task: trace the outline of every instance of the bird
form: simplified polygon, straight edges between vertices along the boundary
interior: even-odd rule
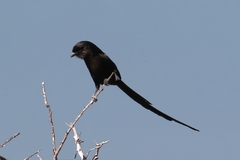
[[[0,160],[7,160],[7,159],[1,156],[0,155]]]
[[[115,63],[97,46],[93,43],[89,41],[80,41],[73,46],[72,51],[71,57],[77,57],[84,60],[85,63],[87,67],[94,82],[96,89],[94,93],[95,94],[99,89],[101,85],[105,84],[107,78],[108,79],[112,73],[114,73],[114,77],[113,75],[107,82],[108,85],[115,85],[117,86],[125,93],[131,98],[145,108],[162,117],[170,121],[174,121],[191,129],[199,132],[199,130],[176,119],[164,113],[152,106],[152,104],[147,100],[139,94],[132,89],[126,84],[122,81],[120,73]]]

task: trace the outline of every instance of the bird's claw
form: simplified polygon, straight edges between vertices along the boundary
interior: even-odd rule
[[[108,79],[104,79],[104,82],[103,80],[104,85],[108,86],[109,84],[109,83]]]
[[[92,95],[92,99],[94,102],[98,102],[96,101],[98,100],[95,94]]]

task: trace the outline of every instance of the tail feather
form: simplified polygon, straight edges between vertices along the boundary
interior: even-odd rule
[[[177,120],[166,114],[153,107],[151,103],[143,97],[137,93],[124,83],[123,81],[119,80],[117,82],[117,86],[130,97],[135,101],[141,105],[145,108],[166,119],[170,121],[174,121],[185,126],[190,128],[196,131],[200,131],[199,130],[192,127],[182,122]]]

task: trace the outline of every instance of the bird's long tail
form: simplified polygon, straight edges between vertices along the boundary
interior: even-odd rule
[[[154,108],[150,102],[140,95],[133,90],[122,81],[120,80],[117,81],[117,86],[130,97],[135,101],[141,105],[145,108],[166,119],[170,121],[174,121],[185,126],[190,128],[196,131],[200,131],[199,130],[192,127],[186,124],[171,117],[155,108]]]

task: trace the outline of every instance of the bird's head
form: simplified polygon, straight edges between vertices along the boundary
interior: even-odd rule
[[[102,52],[96,45],[89,41],[81,41],[79,42],[73,47],[71,57],[74,57],[75,56],[79,58],[83,59],[87,58],[85,57],[88,56],[101,53]]]

